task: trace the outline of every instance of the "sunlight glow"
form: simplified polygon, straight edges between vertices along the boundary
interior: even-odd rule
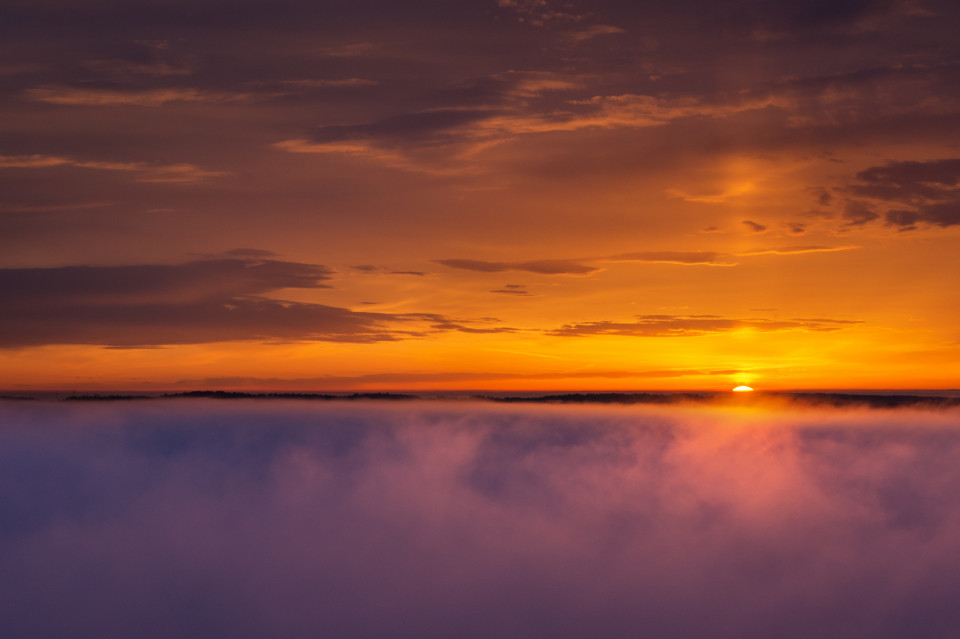
[[[748,386],[742,385],[737,387],[736,387],[732,390],[735,392],[752,392],[754,389]]]

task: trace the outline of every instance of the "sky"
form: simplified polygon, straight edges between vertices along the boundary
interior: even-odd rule
[[[956,576],[960,566],[960,437],[956,411],[764,409],[747,411],[704,407],[602,407],[481,405],[468,402],[391,404],[275,401],[158,400],[138,402],[0,402],[0,620],[8,635],[26,639],[57,637],[327,637],[346,638],[624,637],[752,639],[828,637],[949,639],[957,635]]]
[[[960,358],[960,7],[939,0],[760,0],[644,2],[617,0],[324,1],[288,0],[6,0],[0,33],[0,389],[546,390],[657,389],[956,388]]]

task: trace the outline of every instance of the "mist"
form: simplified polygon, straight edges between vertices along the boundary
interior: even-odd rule
[[[955,604],[960,570],[960,410],[815,409],[792,406],[510,406],[462,401],[406,404],[168,400],[124,403],[0,402],[0,626],[9,637],[592,637],[955,637],[960,630],[960,608]]]

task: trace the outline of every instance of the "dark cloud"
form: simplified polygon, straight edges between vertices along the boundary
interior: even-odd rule
[[[743,329],[749,329],[759,331],[787,331],[794,330],[823,332],[836,330],[862,324],[856,320],[804,319],[728,318],[710,316],[641,315],[634,321],[623,322],[603,321],[568,324],[546,333],[553,336],[572,337],[603,335],[646,337],[684,337],[727,332]]]
[[[447,267],[489,273],[515,270],[543,274],[587,275],[601,270],[601,268],[587,264],[577,259],[543,260],[524,262],[507,262],[461,259],[436,260]],[[597,258],[592,260],[606,262],[635,262],[704,265],[732,265],[732,255],[706,251],[640,251]]]
[[[580,22],[584,16],[573,11],[576,3],[568,2],[558,2],[554,0],[496,0],[497,6],[512,13],[519,22],[526,22],[532,25],[541,27],[548,23],[559,22]]]
[[[272,251],[262,249],[250,248],[236,248],[228,250],[223,253],[224,256],[244,258],[267,259],[267,258],[278,257],[276,253]]]
[[[489,291],[493,293],[523,296],[531,296],[531,294],[524,285],[510,284],[506,284],[500,289]]]
[[[34,307],[49,304],[74,303],[78,305],[155,303],[187,303],[199,300],[225,301],[238,297],[259,295],[285,288],[329,288],[326,283],[332,276],[332,270],[319,265],[269,260],[232,259],[210,259],[173,265],[89,266],[72,266],[56,268],[0,269],[0,292],[5,307]]]
[[[854,226],[861,226],[880,217],[870,206],[861,201],[848,201],[845,205],[843,211],[843,219],[847,225]]]
[[[406,319],[401,316],[376,313],[361,313],[331,306],[266,299],[245,298],[227,300],[219,299],[180,303],[143,303],[87,305],[49,304],[42,307],[13,309],[0,320],[3,336],[2,347],[17,347],[53,344],[84,344],[114,346],[148,346],[161,344],[190,344],[233,341],[285,341],[310,340],[364,343],[400,339],[417,333],[396,329],[390,324]]]
[[[885,165],[872,167],[858,173],[857,182],[846,187],[846,191],[856,196],[880,202],[889,207],[884,216],[887,224],[900,227],[902,231],[916,228],[918,224],[946,227],[960,224],[960,159],[952,158],[923,162],[912,161],[902,162],[892,162]],[[871,211],[863,201],[854,201],[847,205],[858,211]],[[874,214],[863,221],[879,218],[879,214]]]
[[[960,194],[947,201],[927,203],[918,208],[919,219],[927,224],[944,227],[960,225]]]
[[[0,622],[11,637],[226,637],[479,638],[516,636],[557,638],[712,637],[807,639],[814,636],[883,639],[952,637],[960,626],[955,594],[960,561],[960,441],[956,411],[711,410],[703,409],[484,406],[461,402],[392,406],[337,403],[171,400],[94,406],[52,402],[0,403]]]
[[[85,30],[93,34],[137,33],[141,35],[169,33],[188,34],[221,28],[240,31],[256,27],[266,30],[284,30],[296,32],[315,28],[322,35],[335,35],[338,29],[350,32],[360,24],[383,27],[393,24],[415,24],[416,19],[431,15],[442,21],[457,21],[481,14],[482,8],[469,2],[463,7],[449,7],[425,0],[413,0],[401,8],[390,3],[377,0],[363,0],[349,4],[338,0],[321,4],[291,0],[241,0],[237,2],[222,0],[206,0],[199,2],[184,0],[147,0],[134,9],[120,0],[84,1],[77,2],[53,2],[41,5],[35,3],[15,1],[10,8],[4,31],[16,33],[16,29],[29,31],[34,29]],[[134,37],[141,43],[172,43],[169,38]]]
[[[856,177],[859,183],[851,185],[848,190],[855,195],[877,199],[913,203],[920,203],[930,200],[938,200],[950,195],[955,195],[956,188],[960,185],[960,159],[953,158],[924,162],[909,161],[905,162],[892,162],[885,165],[872,167],[857,173]]]
[[[518,332],[516,328],[498,326],[492,327],[476,327],[466,326],[457,322],[444,320],[430,325],[431,328],[441,331],[452,331],[473,334],[492,334],[511,333]]]
[[[904,230],[914,230],[917,224],[921,219],[921,215],[918,211],[902,210],[890,210],[885,215],[885,219],[888,225],[897,226]]]
[[[721,266],[733,266],[737,264],[736,258],[758,255],[791,255],[818,252],[829,252],[847,250],[858,248],[852,246],[796,245],[756,249],[733,254],[708,251],[642,251],[618,254],[590,259],[589,261],[621,263],[631,262],[688,265]],[[592,266],[579,259],[543,260],[524,262],[508,262],[462,259],[435,260],[437,263],[453,268],[490,273],[495,273],[515,270],[550,275],[588,275],[602,269]]]
[[[325,143],[364,140],[375,140],[379,145],[390,146],[403,146],[414,142],[420,144],[447,144],[460,141],[456,134],[458,130],[472,123],[498,115],[487,110],[440,109],[419,113],[404,114],[391,117],[375,123],[352,125],[333,125],[321,127],[314,131],[310,137],[312,142]]]
[[[463,259],[436,260],[437,263],[452,268],[490,273],[509,271],[523,271],[540,274],[553,275],[585,275],[600,271],[598,267],[586,265],[574,260],[540,260],[524,262],[505,262]]]
[[[835,2],[820,0],[801,0],[785,3],[774,0],[737,0],[708,13],[711,17],[719,17],[732,32],[747,31],[760,40],[783,38],[803,38],[820,37],[828,35],[847,36],[869,29],[879,20],[891,20],[913,11],[913,5],[901,0],[842,0]]]
[[[411,328],[410,324],[431,323],[431,330],[454,330],[468,332],[501,332],[485,328],[475,329],[434,314],[399,314],[365,313],[319,304],[270,299],[264,295],[290,288],[312,289],[329,288],[323,282],[331,277],[331,271],[324,266],[269,260],[220,259],[189,262],[185,264],[101,267],[80,266],[42,269],[0,269],[0,303],[5,311],[0,318],[0,347],[18,347],[51,344],[89,344],[109,346],[141,346],[236,341],[315,340],[349,342],[372,342],[399,339],[422,334],[424,329]]]
[[[751,232],[756,233],[762,233],[766,231],[767,227],[763,225],[750,220],[743,220],[742,223],[749,228]]]
[[[403,275],[419,277],[424,277],[430,274],[426,272],[411,270],[388,270],[385,266],[369,265],[357,265],[350,268],[367,274],[380,273],[390,275]]]

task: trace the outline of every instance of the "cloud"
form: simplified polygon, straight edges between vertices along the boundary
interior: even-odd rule
[[[112,205],[108,202],[78,202],[76,203],[54,204],[16,204],[0,203],[0,211],[15,213],[57,213],[67,211],[77,211],[93,209],[100,209]]]
[[[143,162],[122,162],[82,160],[64,156],[38,155],[30,155],[14,156],[0,155],[0,169],[13,168],[40,169],[62,167],[71,167],[98,170],[134,173],[135,181],[151,183],[189,183],[202,181],[208,178],[227,176],[231,173],[204,169],[194,164],[184,163],[165,165],[150,164]]]
[[[512,70],[480,78],[472,86],[447,89],[448,95],[469,95],[464,104],[436,107],[401,113],[366,122],[320,126],[311,131],[306,138],[284,140],[273,145],[289,152],[312,153],[341,153],[374,160],[397,168],[440,173],[453,171],[448,165],[451,157],[462,160],[490,145],[499,143],[512,135],[511,129],[527,127],[516,115],[526,110],[527,101],[547,93],[574,89],[580,86],[579,77],[545,71],[523,71]],[[440,157],[433,157],[429,152],[440,153]]]
[[[858,173],[857,182],[847,186],[844,190],[853,195],[873,201],[887,208],[883,216],[888,225],[897,226],[904,230],[911,230],[919,224],[943,227],[960,225],[960,159],[949,158],[924,162],[911,161],[893,162],[880,166],[871,167]],[[862,224],[881,217],[869,204],[859,200],[850,200],[844,214],[845,219],[852,210],[853,223]]]
[[[375,274],[398,275],[421,277],[425,277],[429,275],[427,272],[414,270],[391,270],[383,266],[365,264],[363,265],[356,265],[349,268],[367,274]]]
[[[467,106],[440,107],[399,114],[366,123],[321,126],[305,137],[279,141],[273,146],[289,152],[310,153],[341,153],[378,162],[399,169],[440,174],[451,174],[478,171],[479,153],[523,136],[594,130],[638,129],[664,126],[678,120],[697,119],[723,119],[748,112],[787,106],[786,99],[776,96],[753,98],[738,97],[723,103],[707,101],[699,97],[622,94],[596,96],[559,102],[552,100],[544,104],[529,101],[546,93],[583,87],[583,78],[552,72],[510,72],[484,77],[483,87]],[[751,183],[719,195],[702,197],[679,195],[692,201],[719,202],[752,189]]]
[[[353,77],[355,78],[335,79],[307,79],[287,80],[277,81],[277,85],[304,88],[321,88],[360,87],[368,87],[378,84],[376,81]]]
[[[349,58],[365,56],[376,51],[382,45],[372,42],[357,42],[340,45],[322,47],[317,51],[325,57],[342,58]]]
[[[512,11],[519,22],[526,22],[536,26],[543,26],[549,23],[558,22],[577,22],[583,19],[583,15],[571,12],[572,3],[561,3],[554,0],[496,0],[497,6]]]
[[[547,71],[523,71],[511,70],[504,73],[497,74],[491,77],[495,98],[498,91],[500,99],[527,99],[539,97],[548,92],[578,89],[583,87],[582,78],[574,75],[564,74]]]
[[[577,31],[569,34],[568,37],[573,43],[580,43],[599,36],[608,35],[616,35],[625,33],[624,29],[611,25],[598,24],[581,31]]]
[[[514,329],[471,326],[466,322],[434,314],[393,314],[360,312],[314,303],[296,302],[266,297],[288,288],[313,289],[327,288],[333,272],[324,266],[272,260],[236,259],[209,259],[180,264],[97,267],[85,266],[24,269],[0,269],[0,305],[5,309],[0,319],[0,347],[8,348],[54,344],[87,344],[109,346],[146,346],[236,341],[314,340],[362,343],[403,339],[439,331],[453,331],[483,333],[506,332]]]
[[[67,301],[83,304],[138,302],[169,303],[196,301],[204,299],[226,300],[245,295],[260,295],[283,288],[329,288],[325,282],[331,279],[333,272],[324,266],[271,260],[235,259],[211,259],[174,265],[92,266],[73,266],[54,268],[0,269],[0,292],[4,297],[4,304],[15,307]]]
[[[85,405],[52,402],[0,403],[0,550],[5,576],[0,582],[0,617],[11,637],[226,636],[242,639],[277,635],[369,638],[404,635],[426,638],[511,636],[612,639],[625,636],[711,637],[806,639],[815,636],[899,639],[905,636],[947,637],[960,625],[954,594],[960,554],[960,441],[957,412],[793,409],[619,408],[482,405],[468,402],[394,404],[171,400],[161,402]]]
[[[770,0],[755,1],[739,1],[729,4],[721,19],[724,26],[742,32],[747,32],[758,41],[821,39],[826,35],[849,37],[880,30],[909,16],[927,16],[931,15],[917,3],[901,0],[883,0],[872,2],[861,0],[845,0],[828,4],[815,0],[801,0],[786,4]]]
[[[756,111],[774,107],[785,107],[791,104],[791,100],[778,96],[767,96],[759,98],[738,98],[724,103],[708,101],[696,96],[669,96],[634,94],[598,95],[586,100],[579,101],[574,104],[587,109],[585,113],[558,124],[558,130],[572,130],[591,127],[612,128],[640,128],[663,125],[675,120],[689,118],[724,118],[748,111]]]
[[[751,330],[764,332],[797,330],[822,332],[839,330],[862,324],[860,320],[808,319],[790,319],[780,320],[760,318],[727,318],[711,315],[684,316],[672,315],[640,315],[633,321],[622,322],[612,321],[601,321],[567,324],[557,329],[546,331],[547,335],[562,337],[578,337],[598,335],[645,337],[686,337],[743,330]]]
[[[509,271],[523,271],[540,274],[551,275],[586,275],[602,270],[599,268],[583,264],[573,260],[539,260],[524,262],[505,262],[463,259],[446,259],[435,261],[447,267],[489,273]]]
[[[493,290],[489,291],[493,293],[521,296],[530,296],[532,295],[527,289],[525,285],[507,284],[500,289]]]
[[[603,269],[584,263],[589,261],[616,263],[651,263],[706,266],[737,266],[736,258],[760,255],[792,255],[819,252],[831,252],[857,249],[857,246],[794,245],[750,250],[736,253],[723,253],[711,251],[642,251],[617,254],[603,257],[553,260],[542,260],[523,262],[510,262],[464,259],[454,259],[434,260],[438,263],[451,268],[489,273],[495,273],[509,271],[523,271],[548,275],[589,275]]]
[[[609,256],[601,259],[608,262],[636,262],[699,265],[730,266],[734,264],[731,259],[733,255],[709,251],[642,251],[638,252],[625,253]]]
[[[491,327],[476,327],[466,326],[458,322],[444,319],[431,324],[430,328],[441,331],[450,331],[467,333],[472,334],[493,334],[512,333],[517,332],[517,328],[499,326]]]
[[[740,256],[769,255],[792,255],[822,252],[835,252],[861,249],[861,246],[850,245],[836,246],[814,245],[789,245],[779,247],[763,248],[746,251],[736,254]]]
[[[223,255],[228,257],[251,258],[259,259],[277,257],[276,253],[272,251],[262,249],[250,248],[236,248],[225,251]]]
[[[750,220],[743,220],[742,223],[748,227],[752,233],[757,233],[757,234],[765,232],[767,229],[767,227],[763,225]]]
[[[924,162],[909,161],[901,162],[892,162],[885,165],[872,167],[857,173],[858,184],[851,185],[848,190],[857,195],[879,199],[911,202],[938,199],[945,193],[955,191],[960,184],[960,159],[953,158]]]
[[[366,124],[321,126],[314,131],[311,138],[314,143],[321,144],[373,139],[386,146],[402,145],[411,142],[428,145],[450,143],[452,136],[471,123],[490,118],[492,114],[488,108],[470,109],[450,108],[403,114]]]
[[[363,160],[369,160],[393,168],[436,176],[460,176],[474,173],[471,169],[458,166],[450,166],[449,162],[439,163],[428,160],[422,160],[405,153],[382,148],[368,141],[315,143],[304,139],[290,139],[272,144],[273,147],[290,153],[319,154],[340,154]]]
[[[717,265],[728,266],[734,263],[730,261],[731,255],[704,251],[640,251],[584,260],[578,259],[543,260],[523,262],[506,262],[464,259],[453,259],[437,260],[437,263],[453,268],[491,273],[509,271],[522,271],[550,275],[589,275],[603,269],[582,262],[587,261],[660,263],[694,265]]]
[[[861,226],[880,217],[871,207],[864,203],[859,201],[848,201],[844,207],[842,219],[850,226]]]
[[[104,74],[122,76],[133,76],[142,75],[160,77],[191,75],[195,70],[188,66],[176,66],[162,60],[134,60],[112,59],[109,60],[94,60],[83,64],[87,69]],[[40,89],[50,91],[47,95],[54,95],[57,87],[45,87]],[[41,97],[45,94],[41,93]]]
[[[194,88],[172,88],[133,90],[87,88],[64,86],[43,86],[25,90],[24,97],[28,100],[60,105],[83,106],[129,106],[158,107],[169,103],[182,102],[211,103],[247,102],[257,97],[249,93],[235,93]]]
[[[781,226],[787,230],[787,232],[793,235],[801,235],[805,233],[807,229],[807,224],[799,222],[787,221],[789,222],[782,222]]]

